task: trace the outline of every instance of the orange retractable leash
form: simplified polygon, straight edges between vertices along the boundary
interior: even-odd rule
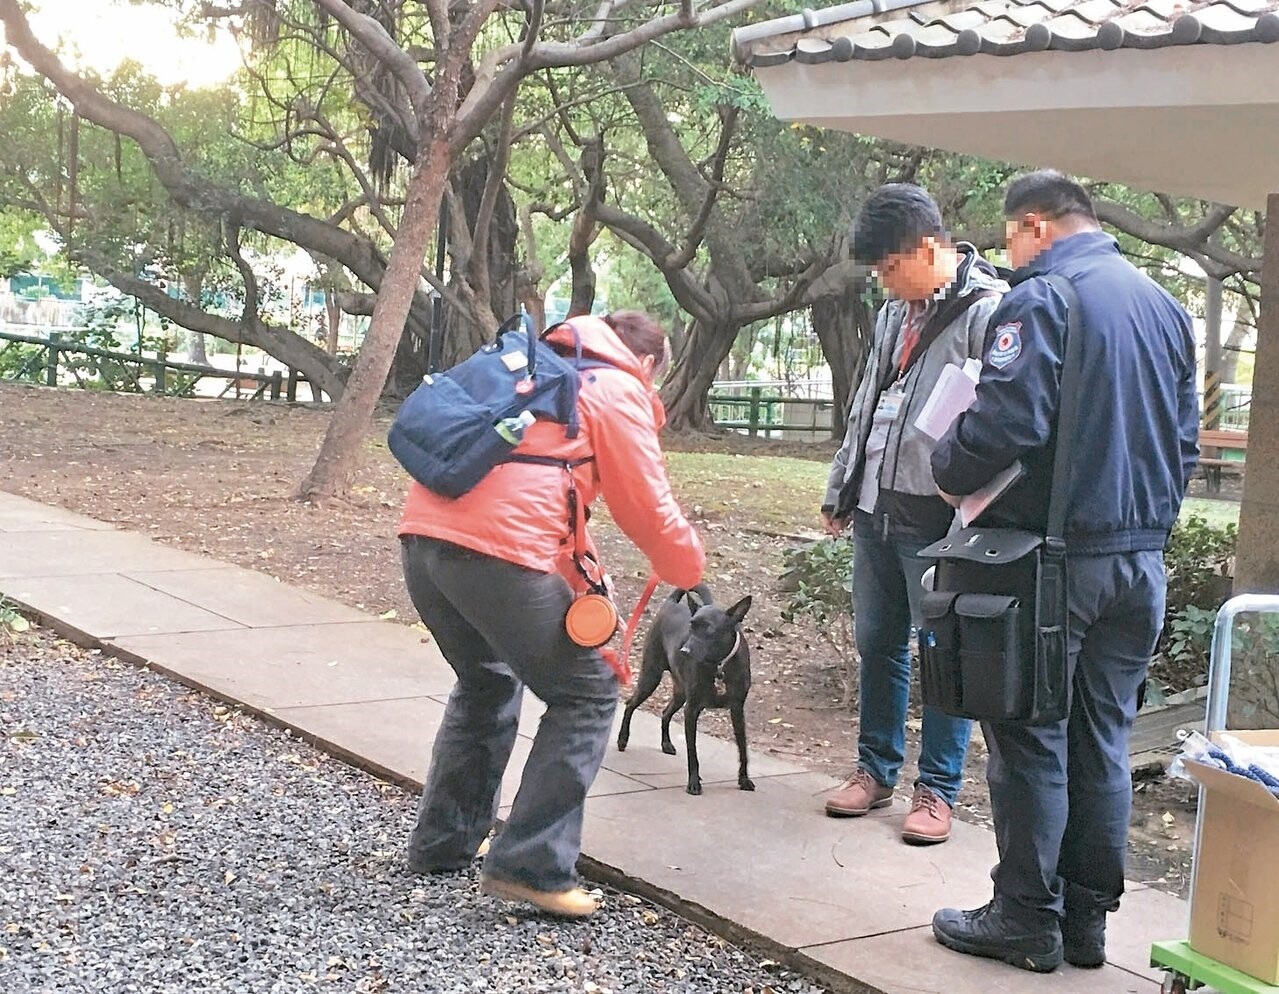
[[[631,646],[641,618],[660,581],[656,574],[651,574],[625,629],[620,658],[617,651],[603,646],[617,631],[618,615],[612,601],[602,594],[592,593],[581,596],[573,602],[566,616],[566,626],[569,636],[576,644],[591,648],[599,648],[605,661],[613,671],[622,687],[629,686],[632,681],[632,673],[629,663]]]
[[[632,674],[629,664],[631,646],[640,620],[652,596],[660,582],[656,573],[650,575],[646,585],[629,620],[624,634],[621,658],[617,659],[615,654],[610,650],[604,650],[604,657],[617,676],[621,686],[629,686],[632,681]]]

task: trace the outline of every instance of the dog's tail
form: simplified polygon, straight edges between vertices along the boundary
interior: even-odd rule
[[[677,603],[687,595],[696,606],[701,606],[713,603],[713,597],[708,587],[704,584],[699,584],[689,589],[675,589],[668,597],[669,601]]]

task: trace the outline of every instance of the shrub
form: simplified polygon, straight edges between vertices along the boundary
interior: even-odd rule
[[[808,620],[822,639],[834,649],[840,661],[845,706],[852,705],[857,685],[857,658],[854,646],[851,594],[852,589],[853,547],[849,540],[842,538],[826,538],[785,552],[787,602],[781,613],[782,620],[793,624],[799,617]]]
[[[1216,613],[1231,591],[1231,576],[1237,536],[1237,526],[1214,527],[1200,516],[1190,515],[1174,527],[1165,555],[1168,586],[1164,628],[1151,671],[1154,681],[1176,692],[1206,683],[1212,634]]]

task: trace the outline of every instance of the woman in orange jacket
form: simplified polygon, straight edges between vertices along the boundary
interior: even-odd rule
[[[588,916],[597,905],[576,881],[585,796],[602,763],[617,703],[617,678],[598,650],[578,646],[567,635],[565,615],[575,596],[590,587],[574,560],[594,551],[588,535],[575,542],[569,496],[571,483],[583,507],[602,494],[617,525],[647,555],[660,579],[677,587],[689,588],[701,581],[706,560],[700,540],[672,497],[657,436],[665,415],[652,383],[668,362],[666,339],[658,324],[643,313],[621,311],[603,318],[582,315],[552,330],[548,339],[567,353],[579,339],[584,356],[608,363],[582,372],[578,400],[581,432],[567,440],[563,425],[540,420],[527,427],[516,454],[549,457],[548,463],[502,462],[462,498],[444,498],[413,482],[400,523],[405,577],[413,603],[457,677],[435,744],[409,849],[409,864],[416,872],[446,872],[467,867],[495,821],[502,777],[515,742],[524,685],[547,705],[505,826],[490,847],[481,872],[482,891],[565,916]]]

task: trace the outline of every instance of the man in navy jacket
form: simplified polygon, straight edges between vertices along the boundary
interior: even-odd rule
[[[1132,789],[1126,748],[1139,692],[1163,622],[1166,585],[1162,554],[1198,457],[1198,403],[1191,319],[1170,295],[1123,258],[1115,241],[1100,229],[1091,200],[1081,186],[1056,172],[1038,172],[1012,182],[1005,199],[1007,249],[1016,268],[1012,289],[991,318],[977,399],[939,443],[931,460],[938,487],[949,499],[972,492],[1020,458],[1027,475],[983,515],[980,524],[1042,530],[1046,525],[1065,345],[1067,303],[1040,275],[1054,273],[1071,279],[1080,300],[1083,396],[1070,449],[1066,534],[1070,590],[1070,715],[1058,724],[1036,726],[994,721],[982,726],[990,753],[988,776],[1000,861],[993,872],[994,900],[978,911],[939,910],[932,923],[938,942],[962,952],[999,959],[1027,969],[1048,972],[1064,959],[1079,967],[1103,965],[1105,914],[1116,909],[1122,891]]]

